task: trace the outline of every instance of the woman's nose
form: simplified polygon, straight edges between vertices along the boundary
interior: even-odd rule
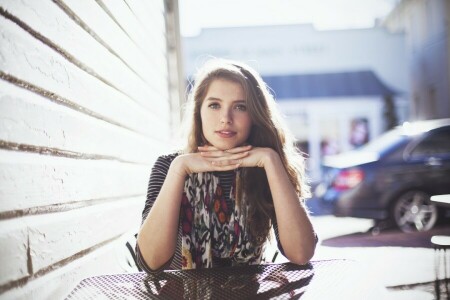
[[[227,111],[224,111],[221,115],[221,123],[226,124],[230,124],[232,123],[232,119],[231,112]]]

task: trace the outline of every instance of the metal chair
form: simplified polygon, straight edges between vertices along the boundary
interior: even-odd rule
[[[135,252],[137,240],[137,233],[135,233],[127,240],[125,245],[129,252],[133,260],[131,261],[129,261],[129,265],[133,268],[135,268],[139,271],[143,271],[139,266],[139,265],[137,262],[136,252]]]
[[[450,273],[450,257],[450,251],[446,251],[450,249],[450,236],[445,236],[435,235],[437,236],[432,236],[431,241],[434,247],[435,253],[435,268],[436,276],[435,285],[436,299],[440,300],[440,285],[441,285],[440,281],[441,265],[444,269],[444,276],[445,288],[447,299],[450,299],[449,286],[449,276],[448,271]]]
[[[136,255],[135,250],[137,239],[137,231],[135,228],[124,233],[118,240],[115,249],[118,264],[124,272],[129,273],[140,272],[142,270],[137,263]]]

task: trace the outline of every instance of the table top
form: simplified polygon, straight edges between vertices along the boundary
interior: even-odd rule
[[[82,280],[71,292],[66,299],[300,299],[371,299],[382,299],[387,290],[372,281],[358,268],[356,262],[345,260],[326,260],[322,261],[313,261],[306,265],[301,266],[290,263],[272,264],[192,270],[179,270],[165,271],[156,276],[143,273],[131,273],[95,276]]]
[[[439,205],[450,206],[450,194],[445,194],[441,195],[437,195],[431,196],[430,200],[436,204]]]

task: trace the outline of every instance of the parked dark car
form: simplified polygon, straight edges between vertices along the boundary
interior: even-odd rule
[[[407,123],[387,132],[359,149],[333,156],[325,157],[323,165],[323,180],[315,190],[316,196],[321,199],[321,204],[328,206],[336,216],[345,216],[393,221],[403,232],[430,230],[445,212],[440,208],[430,202],[430,195],[450,194],[450,119],[426,121]]]

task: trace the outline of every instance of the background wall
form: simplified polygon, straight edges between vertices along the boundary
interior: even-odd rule
[[[409,76],[412,97],[411,106],[411,120],[421,120],[450,117],[450,1],[446,0],[401,0],[384,22],[384,26],[393,32],[404,32],[407,37],[407,56],[410,72]]]
[[[177,1],[100,0],[94,1],[64,0],[44,1],[22,0],[0,0],[0,281],[0,298],[39,299],[64,297],[81,278],[95,274],[124,271],[122,252],[124,245],[120,238],[122,234],[139,226],[151,166],[157,155],[165,151],[172,133],[171,126],[178,123],[179,94],[177,52],[178,24]]]
[[[192,76],[201,64],[211,56],[223,57],[241,60],[246,62],[257,69],[263,76],[272,75],[330,73],[346,71],[373,70],[384,83],[408,97],[409,89],[406,54],[405,39],[403,33],[391,33],[381,27],[361,29],[333,30],[317,30],[310,24],[293,24],[291,25],[276,25],[201,29],[200,35],[183,38],[183,51],[185,59],[185,70],[186,76]]]

